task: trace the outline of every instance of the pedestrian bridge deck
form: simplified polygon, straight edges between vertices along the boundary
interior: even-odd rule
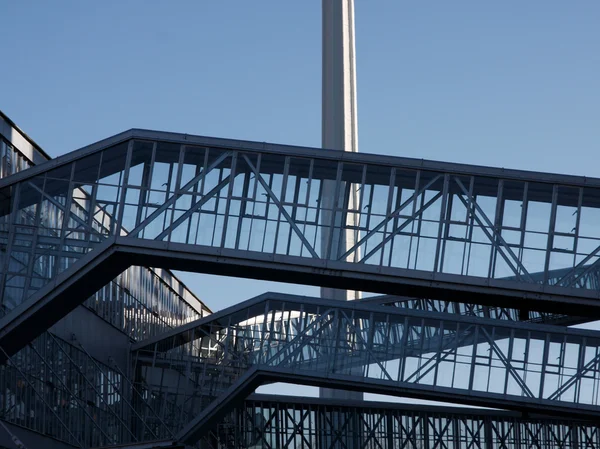
[[[147,265],[336,287],[470,303],[481,303],[526,310],[544,310],[586,316],[600,316],[598,273],[600,254],[600,180],[596,179],[451,164],[367,154],[359,154],[137,130],[132,130],[40,165],[0,181],[0,236],[4,249],[2,253],[0,292],[9,309],[34,296],[62,273],[77,273],[85,255],[113,245],[121,257]],[[342,242],[351,236],[354,244],[349,247]]]
[[[600,332],[562,328],[554,326],[478,318],[350,302],[272,294],[266,294],[133,346],[136,368],[152,398],[169,397],[171,415],[160,414],[174,429],[189,421],[183,442],[191,441],[222,417],[225,410],[263,383],[284,382],[341,388],[393,395],[517,410],[533,413],[540,410],[562,416],[577,416],[595,419],[600,413],[599,385],[600,381]],[[150,408],[160,407],[160,403],[151,403]]]

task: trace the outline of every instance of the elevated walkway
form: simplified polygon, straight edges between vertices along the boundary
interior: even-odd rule
[[[546,297],[598,298],[597,262],[600,257],[600,236],[595,229],[595,214],[600,207],[600,180],[353,153],[348,154],[332,151],[136,130],[132,130],[40,165],[0,181],[3,216],[12,214],[7,236],[9,253],[29,251],[35,260],[50,255],[58,258],[53,270],[60,273],[108,236],[127,236],[133,239],[185,244],[201,252],[203,247],[232,249],[242,258],[261,259],[258,254],[297,258],[296,265],[354,272],[365,286],[373,284],[370,278],[373,273],[387,273],[399,278],[407,296],[425,297],[462,292],[462,301],[474,299],[493,302],[504,296],[515,299],[509,291],[520,291],[520,305]],[[341,255],[335,248],[341,215],[356,215],[358,226],[344,231],[356,233],[357,244]],[[37,206],[49,208],[57,217],[53,225],[59,237],[27,231],[35,224]],[[323,181],[335,182],[338,201],[325,211],[320,199]],[[348,209],[344,193],[353,185],[362,193],[356,209]],[[23,223],[16,210],[28,210],[31,223]],[[323,248],[315,244],[319,237],[330,243]],[[332,216],[331,223],[323,223],[319,216]],[[550,275],[557,270],[564,270],[560,277]]]
[[[191,422],[179,437],[189,443],[221,419],[227,409],[242,400],[247,392],[265,383],[278,382],[334,387],[376,393],[516,410],[526,413],[536,413],[543,409],[548,414],[594,419],[600,416],[600,402],[595,385],[600,384],[600,332],[528,323],[496,320],[365,304],[361,302],[342,302],[288,295],[266,294],[133,346],[136,368],[153,398],[172,397],[173,427]]]
[[[596,448],[600,446],[600,428],[594,422],[564,418],[558,420],[549,416],[535,414],[524,416],[519,413],[494,410],[386,403],[378,402],[354,402],[253,394],[244,403],[232,410],[200,440],[199,446],[206,449],[226,447],[277,447],[288,449],[300,447],[328,449],[358,445],[362,447],[377,447],[381,449],[407,448],[487,449],[497,447],[508,449],[519,449],[523,447],[576,449],[583,448]],[[115,449],[140,449],[185,448],[170,440],[115,446]]]
[[[596,423],[565,419],[557,420],[547,416],[537,415],[523,416],[517,413],[492,410],[369,402],[360,403],[325,401],[314,398],[294,398],[292,404],[289,397],[277,397],[265,395],[253,395],[212,433],[221,437],[215,441],[230,441],[233,447],[258,445],[273,447],[275,442],[282,442],[281,448],[290,448],[304,445],[326,449],[337,447],[376,447],[387,449],[402,447],[409,448],[485,449],[497,447],[515,449],[523,447],[548,448],[594,448],[600,445],[599,429]],[[275,423],[286,423],[282,426],[272,425]],[[344,431],[331,431],[336,428]]]
[[[0,293],[16,305],[0,323],[0,345],[10,353],[41,332],[128,266],[140,265],[375,292],[419,298],[514,309],[525,316],[531,311],[567,315],[592,319],[600,317],[600,291],[598,284],[600,241],[594,216],[600,208],[600,180],[388,157],[146,131],[132,130],[40,165],[0,181],[0,232],[3,243]],[[354,214],[358,225],[343,231],[356,233],[356,245],[341,255],[336,247],[343,215]],[[323,182],[332,181],[338,200],[326,210],[321,200]],[[362,192],[356,209],[348,209],[345,197],[351,187]],[[94,272],[84,265],[100,260]],[[26,331],[12,334],[15,322]],[[322,248],[316,241],[330,242]]]
[[[263,296],[135,345],[132,387],[142,392],[143,424],[153,429],[178,429],[180,442],[194,442],[260,384],[280,381],[496,407],[532,413],[540,409],[564,417],[597,419],[600,414],[600,333],[531,323],[535,320],[562,325],[600,318],[600,234],[597,224],[600,206],[600,180],[480,167],[145,131],[134,129],[0,181],[0,294],[7,309],[0,322],[0,360],[10,357],[130,266],[145,266],[358,290],[412,298],[408,303],[394,299],[395,308],[367,301],[348,304],[311,298]],[[339,236],[353,232],[355,245],[341,252]],[[333,201],[324,201],[324,183],[334,187]],[[358,203],[348,207],[349,192],[360,192]]]

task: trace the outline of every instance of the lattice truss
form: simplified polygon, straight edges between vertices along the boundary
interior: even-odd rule
[[[565,415],[579,414],[591,417],[600,414],[600,334],[594,331],[565,329],[551,326],[507,322],[387,307],[352,304],[283,295],[281,299],[260,297],[172,332],[168,335],[134,345],[136,370],[153,400],[152,408],[166,411],[162,417],[169,428],[181,429],[185,424],[209,413],[211,402],[224,400],[249,371],[264,372],[266,378],[299,383],[336,385],[375,392],[534,411],[540,408]]]
[[[91,358],[82,347],[78,349],[47,333],[15,357],[3,371],[0,380],[6,387],[3,406],[3,418],[84,447],[82,441],[102,445],[173,437],[174,432],[224,394],[246,368],[261,354],[286,366],[285,357],[295,351],[297,365],[323,371],[319,363],[311,363],[321,350],[316,346],[320,335],[334,332],[331,310],[324,309],[322,313],[309,312],[305,307],[316,307],[317,300],[298,297],[296,306],[285,306],[294,302],[292,297],[274,298],[279,295],[267,295],[263,298],[240,306],[237,311],[218,314],[209,325],[207,334],[197,329],[199,323],[192,324],[183,332],[175,330],[169,338],[140,343],[137,350],[136,385],[116,367],[107,367]],[[385,367],[390,360],[395,358],[400,345],[411,350],[407,359],[417,361],[415,357],[424,352],[428,353],[409,373],[417,383],[433,369],[443,376],[445,371],[431,364],[434,357],[431,347],[439,347],[443,340],[457,339],[457,348],[473,340],[453,338],[449,326],[426,326],[424,322],[412,327],[412,335],[405,340],[395,332],[387,334],[373,333],[374,343],[383,338],[390,342],[388,349],[383,348],[379,361]],[[350,336],[339,342],[346,357],[350,353],[354,358],[344,365],[355,375],[365,375],[376,380],[372,369],[377,370],[371,355],[359,350],[360,344]],[[497,357],[486,357],[484,349],[491,343],[483,337],[476,354],[484,354],[484,362],[478,364],[488,376],[488,382],[494,381],[489,370],[499,365]],[[578,374],[568,381],[561,372],[565,385],[573,385],[578,378],[597,381],[597,374],[589,371],[596,361],[589,361]],[[514,437],[515,428],[508,426],[505,441],[522,441],[531,433],[533,438],[542,431],[537,425]],[[160,348],[174,348],[187,344],[191,353],[181,358],[160,355]],[[559,358],[553,363],[553,354],[563,354],[570,346],[563,344],[548,352],[548,367],[566,366]],[[300,350],[298,345],[282,353],[272,349],[283,343],[304,340],[310,350]],[[507,348],[503,333],[491,331],[499,348]],[[241,345],[228,345],[227,334],[233,333],[242,341]],[[554,338],[542,337],[543,328],[535,326],[540,340],[552,342]],[[331,327],[320,327],[319,315],[325,315]],[[534,373],[540,370],[531,359],[524,361]],[[414,438],[424,439],[417,426],[412,428]],[[354,307],[341,312],[347,321]],[[452,346],[445,344],[445,351],[437,354],[446,357]],[[233,426],[231,419],[226,417],[221,427]],[[269,305],[268,296],[276,300],[276,306]],[[531,325],[521,332],[531,336]],[[303,318],[298,311],[303,309],[310,313]],[[151,359],[145,347],[154,347]],[[239,323],[225,330],[224,323]],[[414,321],[420,323],[423,315],[418,313]],[[350,329],[350,325],[343,321],[340,327]],[[180,404],[182,393],[188,406]],[[194,351],[203,354],[203,358],[194,357]],[[468,319],[464,334],[470,333]],[[589,425],[586,431],[595,431],[596,427]],[[529,349],[540,349],[534,343]],[[225,438],[221,430],[218,438]],[[555,425],[550,422],[542,427]]]
[[[252,447],[294,449],[302,448],[345,449],[356,447],[368,449],[393,449],[397,448],[414,449],[486,449],[491,447],[501,449],[514,449],[523,447],[545,449],[582,448],[597,448],[600,444],[599,428],[588,422],[534,418],[524,419],[507,413],[465,409],[447,409],[420,407],[361,404],[357,405],[328,404],[317,400],[290,403],[288,398],[256,397],[248,400],[227,417],[205,440],[212,447]]]
[[[510,449],[523,447],[548,448],[600,448],[600,429],[595,421],[578,421],[564,416],[559,420],[548,417],[523,417],[517,413],[436,407],[421,407],[396,405],[342,404],[265,396],[250,398],[242,405],[231,410],[205,433],[194,446],[205,448],[237,447],[288,448],[348,448],[357,446],[365,448],[484,448],[493,447]],[[1,397],[0,418],[79,447],[102,447],[117,444],[135,444],[145,440],[154,441],[160,436],[175,440],[168,416],[177,412],[176,407],[164,394],[149,391],[139,372],[136,386],[116,365],[108,366],[95,360],[75,341],[70,343],[46,333],[13,358],[9,364],[0,368],[0,384],[4,392]]]
[[[233,252],[241,259],[260,262],[270,255],[306,268],[335,265],[361,277],[378,273],[423,279],[423,273],[435,273],[440,284],[459,285],[455,301],[442,298],[386,301],[396,308],[364,303],[349,305],[305,298],[264,297],[135,345],[133,373],[129,377],[89,360],[97,371],[70,385],[52,360],[36,355],[45,373],[37,376],[23,357],[33,357],[30,349],[19,352],[8,363],[44,401],[53,418],[43,429],[62,429],[66,441],[82,446],[172,438],[195,444],[218,415],[215,404],[245,396],[237,387],[250,378],[258,383],[276,380],[332,386],[526,410],[541,408],[557,413],[598,417],[600,339],[597,333],[515,322],[524,319],[570,325],[590,318],[551,315],[516,308],[477,306],[460,299],[462,288],[490,286],[598,300],[600,185],[593,180],[507,172],[379,157],[177,136],[135,131],[0,181],[0,292],[4,314],[30,298],[40,300],[58,275],[76,273],[83,256],[105,250],[108,244],[150,241],[182,245],[198,255],[207,248]],[[61,382],[77,413],[58,414],[50,385]],[[95,391],[109,425],[101,425],[83,398],[81,383]],[[74,414],[82,433],[69,432]],[[118,316],[117,325],[126,329],[128,321]]]
[[[438,299],[422,298],[412,298],[388,295],[379,295],[362,299],[362,302],[368,304],[377,304],[419,310],[454,314],[511,321],[523,321],[567,326],[590,322],[590,317],[581,317],[565,314],[556,314],[505,307],[495,306],[487,306],[476,304]]]
[[[82,448],[97,447],[138,441],[136,425],[143,426],[136,405],[140,399],[126,373],[114,363],[110,366],[96,360],[77,341],[67,342],[47,332],[29,344],[0,368],[0,419],[7,421]]]
[[[13,308],[108,237],[164,241],[235,250],[248,259],[262,253],[334,261],[365,267],[370,266],[487,278],[505,278],[516,286],[529,283],[598,290],[598,261],[600,257],[600,229],[595,225],[600,215],[600,191],[575,178],[543,183],[544,177],[502,176],[490,170],[486,177],[485,171],[443,164],[433,170],[416,161],[360,155],[347,155],[301,148],[269,147],[239,143],[194,144],[191,138],[169,143],[161,133],[145,133],[156,140],[132,139],[77,152],[1,181],[3,261],[1,286],[5,307]],[[346,249],[343,236],[352,235],[355,244]],[[456,277],[467,284],[469,278]]]

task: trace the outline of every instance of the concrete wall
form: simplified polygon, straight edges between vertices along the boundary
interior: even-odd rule
[[[82,306],[79,306],[56,324],[48,329],[55,335],[77,346],[79,342],[90,355],[99,361],[105,364],[109,365],[109,357],[115,362],[124,373],[128,371],[127,365],[130,343],[130,339],[123,333],[100,318],[92,311]]]

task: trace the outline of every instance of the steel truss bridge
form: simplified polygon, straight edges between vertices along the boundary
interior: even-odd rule
[[[597,424],[600,413],[600,331],[568,328],[600,317],[600,180],[594,179],[155,132],[132,130],[0,180],[0,290],[4,315],[0,320],[0,358],[4,363],[0,376],[11,404],[3,419],[80,447],[177,444],[228,447],[355,447],[598,447]],[[127,367],[98,362],[80,342],[66,341],[48,332],[59,320],[133,266],[181,270],[366,291],[384,295],[350,303],[270,293],[188,323],[174,322],[166,331],[134,336]],[[346,389],[509,410],[484,412],[425,409],[350,405],[246,399],[257,386],[275,381]],[[271,417],[293,412],[293,428],[273,426]],[[356,243],[346,250],[343,240],[350,233]]]
[[[288,448],[311,447],[333,448],[346,447],[383,448],[462,448],[483,449],[499,447],[563,448],[578,447],[596,447],[600,442],[598,428],[584,421],[565,419],[558,420],[545,416],[532,415],[526,418],[514,413],[474,409],[416,406],[382,403],[342,403],[333,401],[294,399],[292,403],[289,397],[280,397],[253,395],[212,432],[206,438],[214,448],[226,440],[233,447],[249,447]]]

